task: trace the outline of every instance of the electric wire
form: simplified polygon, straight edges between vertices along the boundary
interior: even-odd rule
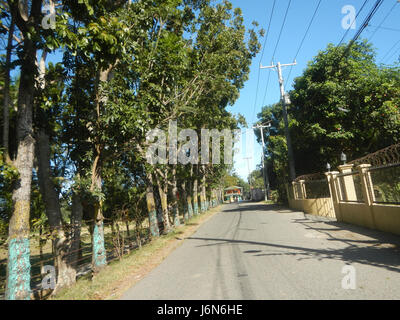
[[[280,42],[281,37],[286,21],[288,13],[292,0],[289,0],[289,1],[282,24],[278,38],[277,42],[274,49],[272,57],[272,61],[274,60],[277,49]]]
[[[357,19],[359,15],[362,11],[369,0],[365,0],[361,8],[352,22],[350,26],[346,31],[342,38],[337,46],[338,47],[340,46],[345,38],[349,32],[354,23]]]
[[[384,26],[379,27],[374,25],[369,24],[369,27],[375,28],[382,29],[390,31],[400,32],[400,29],[393,28],[387,27],[382,27]]]
[[[371,41],[374,36],[378,30],[379,29],[380,29],[382,25],[386,20],[390,14],[391,14],[395,7],[398,2],[396,1],[391,8],[384,18],[379,25],[378,25],[373,33],[369,39]]]
[[[305,33],[298,48],[294,58],[293,61],[295,61],[296,60],[301,49],[303,45],[307,35],[316,16],[322,1],[323,0],[319,0],[319,1],[314,12],[312,17],[309,23]],[[291,66],[287,78],[288,81],[285,84],[285,89],[286,91],[286,87],[289,81],[290,76],[293,68],[293,66]]]
[[[275,7],[276,1],[277,0],[274,0],[270,16],[269,20],[268,27],[265,37],[264,43],[259,64],[261,64],[263,58],[266,45],[267,41],[270,31],[272,20],[273,15]],[[258,74],[257,79],[256,92],[254,105],[253,109],[252,122],[254,122],[254,119],[257,102],[258,96],[259,87],[260,75],[260,68],[258,68]]]
[[[380,62],[381,64],[396,46],[397,48],[397,46],[400,42],[400,40],[398,40],[387,52],[383,57]],[[396,50],[395,51],[396,53]]]
[[[265,103],[266,98],[269,85],[271,73],[271,69],[269,69],[266,87],[264,94],[263,101],[263,105],[264,107]]]
[[[350,42],[348,46],[350,46],[356,41],[367,26],[368,26],[369,22],[379,9],[382,4],[383,4],[383,0],[377,0],[375,4],[363,22],[361,26],[353,38]]]
[[[344,58],[349,51],[354,42],[358,39],[361,34],[368,25],[369,22],[376,13],[383,2],[383,0],[377,0],[367,16],[364,20],[361,26],[347,46],[337,63],[338,67],[339,66],[339,62]],[[338,48],[341,44],[348,33],[350,29],[349,27],[339,43],[336,47]],[[356,19],[363,9],[368,1],[369,0],[366,0],[358,13],[355,18],[352,24],[353,24]],[[315,91],[310,100],[311,101],[313,101],[318,91]],[[343,109],[339,111],[347,112],[350,110],[348,110]]]
[[[391,54],[387,60],[390,61],[392,58],[393,57],[397,54],[400,54],[400,48],[398,48],[398,49],[394,51],[392,55]]]
[[[282,23],[277,41],[273,52],[271,61],[273,62],[278,46],[279,45],[282,34],[287,18],[288,14],[291,4],[292,0],[289,0],[288,5],[285,12],[284,18]],[[267,82],[264,94],[263,103],[262,107],[263,105],[264,107],[266,96],[268,91],[270,80],[271,70],[269,70]]]

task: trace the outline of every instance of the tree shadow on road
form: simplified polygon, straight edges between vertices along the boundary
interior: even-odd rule
[[[233,208],[225,208],[224,207],[223,212],[239,212],[246,213],[247,211],[251,212],[258,211],[276,211],[282,208],[281,206],[274,204],[270,204],[251,202],[249,202],[245,201],[247,202],[242,202]]]
[[[199,247],[225,245],[228,244],[241,245],[239,244],[262,246],[272,249],[270,252],[260,253],[259,250],[248,250],[243,253],[255,253],[254,257],[271,256],[297,256],[297,260],[312,259],[322,260],[326,259],[343,261],[347,264],[357,263],[364,264],[381,268],[396,272],[400,272],[400,257],[398,247],[395,248],[391,247],[367,246],[362,247],[351,245],[342,249],[334,249],[330,248],[322,249],[317,249],[298,246],[287,245],[254,241],[218,238],[211,238],[191,237],[186,239],[197,240],[212,241],[213,243],[197,246]],[[279,249],[277,251],[273,249]]]
[[[271,249],[266,252],[257,250],[248,250],[243,252],[247,254],[252,254],[256,257],[269,256],[296,256],[297,260],[312,259],[322,260],[327,259],[343,261],[348,264],[355,263],[359,263],[386,269],[391,271],[400,272],[400,237],[396,235],[336,221],[320,219],[319,217],[307,215],[303,213],[303,218],[292,218],[288,223],[300,224],[304,226],[305,230],[309,230],[318,237],[319,233],[326,241],[339,242],[347,246],[343,248],[313,248],[281,244],[234,239],[191,237],[187,239],[200,240],[214,242],[198,246],[236,245],[244,244],[267,247]],[[273,211],[279,213],[301,213],[281,206],[258,203],[247,203],[224,211],[225,212],[239,212],[243,214],[247,212],[262,211]]]

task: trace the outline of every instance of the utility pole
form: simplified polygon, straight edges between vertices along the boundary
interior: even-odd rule
[[[249,160],[253,158],[251,157],[247,157],[243,159],[247,160],[248,169],[249,175],[249,180],[250,196],[250,200],[254,200],[252,198],[252,191],[251,193],[252,187],[252,182],[250,168]]]
[[[260,69],[272,68],[277,70],[280,88],[280,92],[283,112],[283,116],[285,128],[285,133],[288,150],[289,166],[289,172],[290,180],[292,181],[296,179],[295,165],[293,151],[290,134],[289,132],[288,121],[287,111],[286,104],[290,104],[289,97],[286,95],[284,87],[284,81],[282,76],[282,72],[281,68],[287,66],[292,66],[297,65],[296,60],[294,63],[288,64],[281,64],[278,61],[277,65],[272,64],[271,66],[264,66],[260,65]]]
[[[270,128],[271,126],[270,122],[268,125],[261,125],[261,124],[254,127],[252,128],[255,129],[260,129],[262,144],[262,163],[263,173],[263,177],[265,192],[265,200],[268,200],[270,191],[270,186],[268,176],[268,174],[266,170],[265,161],[265,145],[263,133],[263,129],[266,128]]]

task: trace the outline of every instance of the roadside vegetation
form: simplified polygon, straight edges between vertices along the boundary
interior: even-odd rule
[[[179,135],[183,129],[193,129],[199,136],[202,129],[233,130],[246,125],[243,116],[235,116],[225,109],[234,104],[249,74],[251,62],[260,49],[258,37],[264,34],[255,22],[252,29],[245,29],[241,9],[233,7],[229,1],[215,2],[207,0],[165,0],[112,1],[108,0],[50,1],[55,7],[55,20],[43,12],[43,0],[21,1],[0,1],[1,34],[6,54],[1,57],[1,119],[0,236],[2,250],[7,250],[7,258],[2,254],[0,282],[7,299],[29,299],[35,283],[34,275],[39,279],[45,276],[39,260],[56,267],[57,279],[53,294],[74,284],[80,271],[82,259],[90,263],[90,271],[96,274],[106,267],[110,256],[122,255],[132,242],[140,247],[142,237],[149,241],[170,233],[182,223],[222,201],[223,178],[230,169],[230,165],[213,165],[201,162],[149,164],[147,153],[151,144],[148,133],[157,128],[164,132],[170,141],[174,135],[168,131],[170,122],[177,122]],[[188,154],[188,142],[187,138],[178,140],[176,152],[189,159],[195,155]],[[42,257],[38,259],[38,243],[43,248]]]

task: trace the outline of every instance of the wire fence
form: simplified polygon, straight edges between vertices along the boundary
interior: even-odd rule
[[[298,182],[302,180],[304,181],[308,181],[321,180],[325,178],[325,177],[324,173],[321,172],[315,173],[310,174],[302,175],[298,177],[293,181]]]
[[[393,164],[400,163],[400,143],[398,143],[377,151],[377,152],[372,153],[358,159],[348,162],[356,166],[362,164],[369,164],[375,167],[388,165]]]
[[[383,204],[393,204],[400,205],[400,163],[396,163],[398,164],[394,164],[383,166],[373,167],[368,170],[370,178],[368,180],[369,184],[369,188],[372,194],[372,199],[374,203]]]
[[[121,258],[151,241],[150,224],[147,213],[143,214],[143,212],[135,214],[132,217],[121,215],[116,211],[113,219],[103,218],[104,243],[107,263]],[[50,266],[54,267],[57,275],[58,271],[57,261],[61,258],[55,254],[54,245],[54,238],[48,228],[47,223],[45,227],[31,230],[30,239],[31,291],[33,299],[45,299],[51,294],[52,290],[47,290],[43,289],[42,283],[47,274],[43,272],[45,266]],[[62,254],[66,254],[64,261],[68,261],[68,264],[74,266],[76,273],[76,279],[93,272],[92,264],[93,246],[92,248],[93,226],[94,220],[83,220],[81,225],[79,225],[80,235],[77,240],[73,240],[73,234],[74,226],[71,224],[64,224],[63,229],[67,238],[65,250]],[[7,260],[8,251],[7,244],[3,242],[0,246],[0,300],[4,299],[6,286]],[[183,201],[178,201],[180,223],[184,224],[189,217],[186,213],[187,209]],[[160,234],[163,232],[164,224],[160,208],[157,208],[157,221]],[[173,225],[172,217],[169,215],[169,224]]]
[[[305,188],[306,199],[330,198],[330,192],[328,183],[326,177],[325,179],[315,180],[306,181],[304,182]]]
[[[134,221],[118,220],[104,223],[104,242],[107,262],[119,259],[130,252],[139,248],[150,241],[149,224],[148,218],[139,224]],[[53,242],[49,234],[43,234],[41,235],[36,232],[31,232],[31,253],[30,257],[31,271],[31,286],[32,294],[35,299],[44,299],[48,294],[42,287],[42,281],[46,275],[43,271],[46,265],[54,266],[58,274],[57,257],[54,253]],[[76,240],[70,240],[70,234],[67,234],[68,240],[67,245],[67,255],[68,263],[76,266],[77,279],[87,274],[92,272],[92,236],[91,231],[90,222],[86,221],[82,227],[80,239]],[[4,299],[6,283],[7,253],[7,245],[3,244],[0,248],[0,299]],[[74,242],[79,242],[76,250],[68,250],[74,247]],[[68,230],[73,227],[70,225],[65,225],[63,229]]]

